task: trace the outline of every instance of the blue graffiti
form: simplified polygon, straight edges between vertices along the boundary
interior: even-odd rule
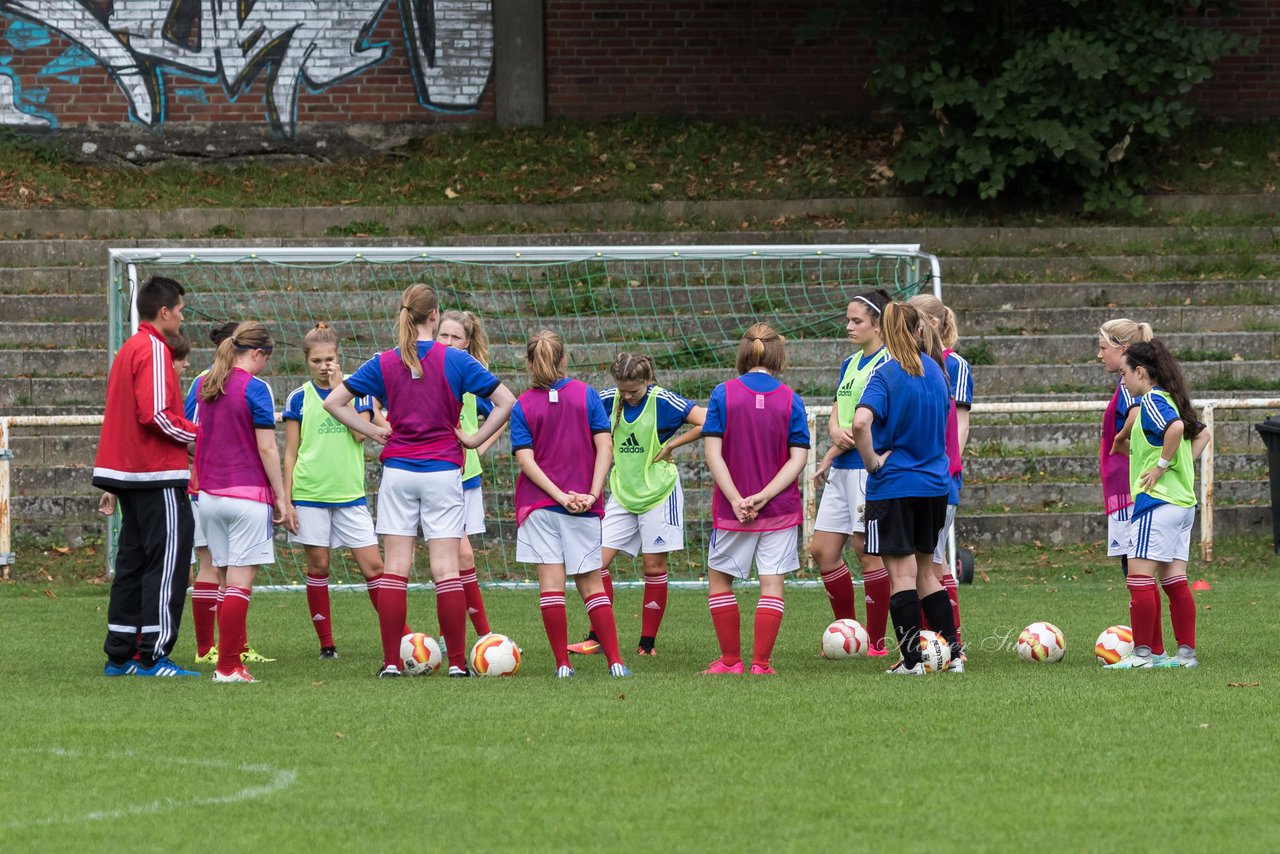
[[[208,105],[209,102],[205,90],[198,87],[175,87],[173,90],[174,96]]]
[[[67,82],[75,84],[79,82],[78,70],[96,66],[97,62],[88,52],[78,45],[73,45],[41,69],[38,75],[45,76],[56,76]]]
[[[45,27],[21,20],[13,20],[7,29],[5,35],[6,40],[16,49],[22,51],[44,46],[50,44],[51,38],[49,30]]]

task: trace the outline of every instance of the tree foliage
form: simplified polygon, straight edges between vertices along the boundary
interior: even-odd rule
[[[1256,45],[1213,24],[1226,4],[1209,0],[919,0],[911,4],[876,4],[878,67],[869,85],[898,125],[897,177],[932,195],[974,194],[986,200],[1002,196],[1048,199],[1064,195],[1083,196],[1086,210],[1142,206],[1141,192],[1160,144],[1189,124],[1195,111],[1186,96],[1208,77],[1216,59],[1256,49]]]

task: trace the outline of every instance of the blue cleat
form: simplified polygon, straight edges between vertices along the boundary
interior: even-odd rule
[[[632,674],[628,667],[620,662],[610,666],[609,672],[612,677],[630,677]]]
[[[200,677],[200,673],[182,668],[167,658],[158,659],[150,668],[138,666],[135,672],[136,676],[151,677]]]
[[[137,662],[133,660],[129,660],[123,664],[114,664],[109,661],[104,667],[103,675],[107,677],[115,677],[135,675],[138,670]]]

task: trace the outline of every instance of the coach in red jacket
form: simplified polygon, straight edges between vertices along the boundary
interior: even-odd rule
[[[122,520],[108,610],[105,676],[197,676],[168,660],[177,638],[185,596],[194,534],[193,515],[185,493],[188,477],[188,446],[196,441],[197,427],[184,417],[183,401],[167,337],[177,333],[183,318],[183,287],[171,278],[153,277],[137,291],[136,304],[140,321],[138,330],[118,351],[110,369],[103,423],[93,474],[93,485],[118,496]]]

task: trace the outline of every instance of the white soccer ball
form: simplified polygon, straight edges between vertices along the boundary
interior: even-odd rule
[[[442,661],[442,653],[440,647],[432,637],[419,632],[403,635],[400,648],[403,672],[407,675],[431,675],[439,668]]]
[[[1131,627],[1123,625],[1114,625],[1109,627],[1100,634],[1095,644],[1095,656],[1101,664],[1113,664],[1132,654],[1134,647]]]
[[[521,662],[521,651],[514,641],[504,635],[493,633],[479,638],[472,647],[470,654],[470,663],[473,671],[479,676],[514,676],[519,670]]]
[[[919,634],[919,639],[921,658],[925,671],[929,673],[936,673],[944,671],[949,665],[951,660],[951,652],[949,643],[940,635],[930,630],[922,630]]]
[[[1026,627],[1019,636],[1016,646],[1019,656],[1026,661],[1044,663],[1053,663],[1059,661],[1065,653],[1065,639],[1060,629],[1051,623],[1043,622],[1034,622]]]
[[[825,629],[821,641],[823,658],[836,660],[866,655],[870,644],[868,633],[855,619],[837,619]]]

